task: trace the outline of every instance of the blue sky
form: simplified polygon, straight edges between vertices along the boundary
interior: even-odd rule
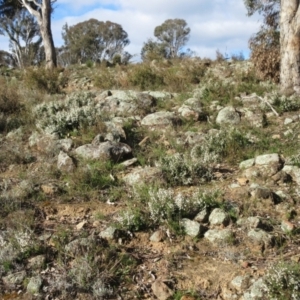
[[[149,38],[153,37],[154,28],[168,19],[180,18],[186,20],[191,30],[190,39],[186,46],[199,56],[214,58],[217,49],[224,53],[230,54],[243,52],[246,57],[249,53],[248,46],[248,41],[251,35],[255,33],[259,29],[260,23],[258,17],[247,17],[243,0],[152,0],[148,1],[134,0],[57,0],[52,20],[52,28],[55,44],[60,47],[63,43],[61,36],[62,26],[67,22],[69,26],[94,18],[103,21],[111,21],[122,25],[123,29],[128,33],[131,43],[125,50],[132,54],[136,54],[137,60],[143,44]],[[0,36],[0,49],[8,50],[8,42],[7,38]]]

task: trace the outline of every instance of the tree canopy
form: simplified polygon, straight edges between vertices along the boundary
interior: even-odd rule
[[[62,35],[65,45],[65,50],[67,50],[72,58],[73,63],[79,61],[84,62],[88,60],[95,61],[102,61],[103,59],[112,60],[115,55],[117,54],[121,55],[124,49],[129,43],[128,34],[119,24],[108,21],[105,22],[94,19],[90,19],[90,20],[82,22],[70,27],[66,24],[63,27]]]
[[[189,39],[190,29],[187,25],[186,21],[182,19],[168,19],[162,24],[156,27],[154,31],[154,35],[160,43],[161,42],[164,46],[168,57],[173,58],[180,56],[182,48],[183,48]]]

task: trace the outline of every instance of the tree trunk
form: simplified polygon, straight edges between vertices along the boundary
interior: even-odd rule
[[[45,52],[46,64],[46,69],[52,69],[57,66],[57,61],[55,49],[52,35],[51,26],[51,0],[42,0],[42,4],[37,4],[37,2],[33,2],[38,5],[38,9],[34,9],[31,5],[31,1],[27,0],[21,0],[22,3],[30,13],[36,17],[39,25],[43,43]]]
[[[281,64],[280,75],[281,89],[283,93],[290,93],[295,92],[300,93],[300,15],[299,0],[281,0],[280,25],[280,46]]]

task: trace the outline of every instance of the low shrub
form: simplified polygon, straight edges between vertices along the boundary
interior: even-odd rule
[[[295,262],[281,262],[270,268],[268,272],[264,278],[265,286],[265,290],[269,299],[275,299],[280,300],[291,299],[295,300],[300,298],[300,265]]]
[[[62,73],[60,69],[56,69],[50,70],[44,68],[43,66],[39,68],[29,68],[24,71],[23,76],[23,80],[24,86],[30,89],[37,89],[49,94],[58,94],[62,92],[62,88],[67,84],[68,80],[68,76],[65,71]]]

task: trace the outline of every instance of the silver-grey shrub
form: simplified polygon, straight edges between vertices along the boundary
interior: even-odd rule
[[[34,113],[37,119],[36,126],[40,129],[49,134],[56,134],[62,137],[72,130],[77,129],[85,125],[93,125],[100,114],[100,110],[96,108],[95,94],[88,92],[80,92],[78,93],[74,93],[70,95],[64,100],[60,100],[42,103],[34,108]]]

